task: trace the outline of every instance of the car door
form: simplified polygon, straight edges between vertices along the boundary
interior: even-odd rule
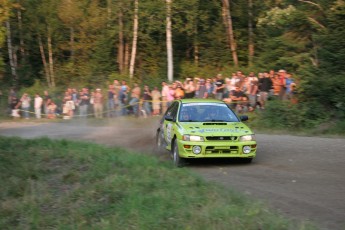
[[[164,132],[164,137],[167,144],[167,149],[170,150],[171,150],[171,142],[174,136],[175,131],[174,128],[176,122],[178,109],[180,103],[177,101],[175,101],[168,109],[165,115],[163,124]]]

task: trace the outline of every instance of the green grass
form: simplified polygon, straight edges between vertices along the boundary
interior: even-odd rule
[[[187,169],[180,169],[172,167],[170,162],[161,162],[155,157],[138,154],[119,148],[110,148],[99,145],[61,140],[56,141],[45,138],[30,140],[0,137],[0,178],[1,182],[0,193],[0,229],[314,229],[310,224],[291,222],[274,213],[262,204],[226,189],[222,186],[207,182]]]

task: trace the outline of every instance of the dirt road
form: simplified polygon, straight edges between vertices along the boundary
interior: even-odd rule
[[[310,220],[317,224],[320,229],[345,229],[345,139],[310,137],[301,137],[285,135],[276,135],[256,134],[259,146],[257,158],[249,166],[230,161],[200,161],[191,163],[188,167],[201,175],[208,180],[217,181],[232,189],[246,194],[251,197],[261,200],[287,217],[299,220]],[[84,140],[112,146],[119,146],[141,151],[147,153],[151,153],[154,141],[154,131],[157,126],[158,119],[132,119],[119,118],[112,120],[107,120],[98,122],[86,120],[65,121],[49,123],[25,122],[0,122],[0,135],[9,136],[18,136],[26,138],[32,138],[46,136],[53,138],[63,138],[71,140]]]

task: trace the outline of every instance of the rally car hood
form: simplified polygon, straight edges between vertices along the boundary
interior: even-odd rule
[[[196,123],[192,122],[181,122],[177,124],[179,128],[181,133],[187,134],[191,134],[203,136],[208,136],[227,135],[240,136],[248,134],[252,134],[252,132],[244,123],[240,122],[207,122],[203,123],[199,122]]]

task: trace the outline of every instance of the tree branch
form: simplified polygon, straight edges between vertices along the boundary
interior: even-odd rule
[[[323,11],[323,8],[318,4],[311,1],[303,0],[297,0],[304,3],[307,3],[313,5],[317,7],[322,11]]]

